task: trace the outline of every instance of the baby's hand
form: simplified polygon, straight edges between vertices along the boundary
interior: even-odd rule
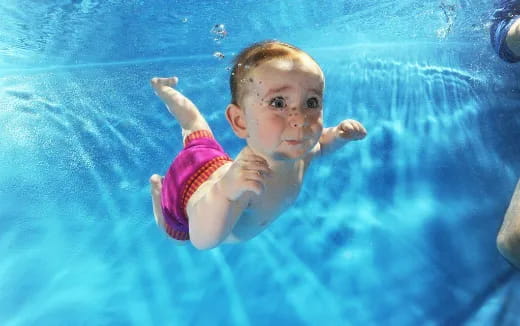
[[[233,201],[239,198],[243,194],[248,191],[252,192],[259,195],[263,192],[265,185],[265,178],[271,174],[271,170],[268,166],[267,160],[257,155],[247,146],[240,155],[232,164],[230,168],[222,178],[220,182],[222,189],[229,200]]]
[[[358,140],[362,139],[367,135],[367,131],[361,123],[355,120],[348,119],[341,122],[337,127],[337,134],[339,138],[349,140]]]

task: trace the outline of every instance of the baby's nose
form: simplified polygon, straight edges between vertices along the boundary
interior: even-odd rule
[[[288,119],[291,127],[303,127],[305,124],[305,115],[297,109],[295,108],[294,108],[290,110]]]

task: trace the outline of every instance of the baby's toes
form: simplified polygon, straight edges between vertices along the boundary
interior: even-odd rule
[[[173,87],[177,84],[178,80],[178,78],[177,77],[161,78],[159,77],[155,77],[151,79],[151,83],[152,85],[155,89],[163,87]]]
[[[176,76],[167,78],[167,80],[168,86],[173,87],[177,85],[178,81],[178,77],[174,77]]]

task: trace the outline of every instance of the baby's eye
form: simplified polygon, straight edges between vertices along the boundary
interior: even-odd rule
[[[275,97],[275,98],[271,100],[270,105],[275,108],[280,109],[285,108],[287,105],[286,101],[283,97],[279,96],[280,97]]]
[[[307,107],[310,108],[319,108],[320,104],[318,99],[316,97],[312,97],[307,100]]]

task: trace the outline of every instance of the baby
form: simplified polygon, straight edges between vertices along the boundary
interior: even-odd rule
[[[320,67],[312,57],[305,52],[289,44],[277,41],[266,41],[249,46],[236,57],[230,78],[231,100],[225,111],[226,117],[234,133],[248,143],[232,161],[215,139],[209,125],[193,103],[174,88],[178,82],[178,78],[152,78],[151,83],[154,91],[165,103],[182,128],[184,147],[170,167],[164,179],[154,174],[150,179],[154,214],[157,222],[173,238],[181,242],[189,240],[197,249],[210,249],[222,243],[234,243],[249,240],[261,232],[295,201],[301,188],[303,177],[313,158],[333,151],[351,141],[365,138],[366,131],[362,124],[353,120],[343,120],[337,127],[323,128],[323,105],[324,76]]]

